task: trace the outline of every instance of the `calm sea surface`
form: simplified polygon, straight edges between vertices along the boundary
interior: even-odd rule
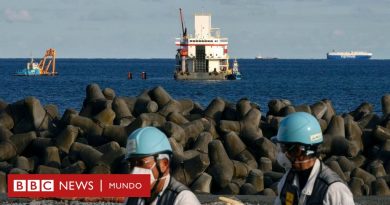
[[[291,100],[295,105],[304,104],[312,104],[324,98],[332,100],[337,112],[342,113],[352,111],[363,102],[373,103],[376,112],[381,113],[381,97],[385,94],[390,92],[390,60],[348,61],[306,60],[262,60],[238,59],[243,79],[239,81],[177,81],[173,79],[173,68],[175,63],[173,59],[57,59],[56,63],[59,75],[54,77],[20,77],[12,75],[18,70],[25,67],[28,59],[0,59],[0,98],[9,103],[22,99],[27,96],[35,96],[44,104],[56,104],[62,113],[66,108],[74,108],[79,110],[84,99],[86,86],[91,83],[98,83],[102,89],[108,87],[114,89],[119,96],[135,96],[145,89],[150,89],[161,84],[175,99],[190,98],[206,107],[215,97],[219,96],[234,103],[244,96],[260,105],[263,112],[268,110],[267,104],[271,99],[282,98]],[[147,72],[148,79],[142,81],[139,74],[143,71]],[[133,72],[133,80],[127,80],[127,72]]]

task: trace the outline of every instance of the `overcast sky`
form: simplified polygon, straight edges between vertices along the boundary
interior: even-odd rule
[[[194,12],[208,12],[212,14],[212,27],[220,28],[222,36],[229,38],[229,52],[231,57],[244,58],[254,58],[257,54],[268,57],[291,58],[325,58],[326,52],[333,50],[344,51],[356,50],[373,52],[373,58],[382,59],[390,59],[390,0],[0,0],[0,58],[29,57],[31,52],[35,57],[41,57],[46,49],[52,47],[56,49],[58,58],[174,58],[176,48],[174,44],[175,38],[180,36],[181,29],[179,15],[179,8],[183,8],[185,21],[189,33],[193,33]]]

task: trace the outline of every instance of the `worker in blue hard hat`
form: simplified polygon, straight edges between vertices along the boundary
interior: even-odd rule
[[[200,203],[196,196],[187,187],[170,176],[170,161],[172,153],[172,149],[166,135],[158,129],[154,127],[146,127],[135,130],[128,138],[126,148],[126,154],[125,158],[128,162],[131,174],[150,174],[151,193],[151,197],[147,198],[128,198],[125,204],[130,205],[158,204],[167,205],[200,205]]]
[[[278,150],[277,161],[280,165],[286,169],[286,173],[281,179],[278,185],[278,196],[275,200],[275,205],[284,204],[288,205],[323,204],[331,205],[336,204],[354,204],[352,193],[340,177],[322,162],[317,157],[317,146],[323,142],[323,137],[321,129],[317,119],[310,114],[303,112],[297,112],[289,115],[283,119],[280,123],[277,135],[271,139],[277,143]]]

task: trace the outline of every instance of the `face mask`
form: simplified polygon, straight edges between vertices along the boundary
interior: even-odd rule
[[[279,165],[286,169],[288,169],[292,168],[292,164],[290,160],[287,158],[286,154],[282,152],[278,152],[277,154],[277,158],[276,159]]]
[[[150,184],[152,185],[156,180],[153,174],[152,170],[156,165],[156,163],[154,163],[154,165],[149,169],[137,167],[134,167],[130,173],[131,174],[146,174],[150,175]]]

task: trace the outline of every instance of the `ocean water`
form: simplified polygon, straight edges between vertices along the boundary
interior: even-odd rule
[[[312,104],[322,99],[330,99],[338,113],[350,112],[357,108],[361,103],[366,102],[373,104],[375,112],[381,114],[381,97],[390,92],[390,60],[348,61],[308,60],[264,60],[238,59],[239,67],[244,79],[237,81],[177,81],[173,79],[173,68],[175,63],[173,59],[56,59],[56,65],[59,76],[22,77],[13,75],[17,70],[25,67],[28,59],[0,59],[0,98],[9,103],[17,101],[29,96],[35,96],[44,104],[54,104],[58,106],[61,112],[68,108],[80,110],[85,94],[87,84],[98,83],[102,89],[108,87],[114,89],[118,96],[136,96],[146,89],[150,89],[161,84],[175,99],[191,98],[205,107],[217,96],[221,97],[232,102],[236,102],[241,98],[245,97],[255,103],[259,104],[263,113],[268,111],[267,103],[272,99],[288,99],[296,105],[303,104]],[[141,72],[147,72],[147,80],[141,80]],[[132,72],[133,76],[132,80],[127,79],[127,72]]]

